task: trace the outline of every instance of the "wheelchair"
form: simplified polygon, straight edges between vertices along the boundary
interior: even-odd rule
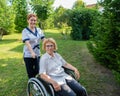
[[[41,78],[40,77],[39,75],[35,76],[37,77],[31,78],[28,80],[27,89],[27,96],[55,96],[54,90],[52,86],[53,85],[47,82]],[[76,79],[76,77],[74,71],[70,69],[63,67],[66,73],[70,75],[75,79]]]

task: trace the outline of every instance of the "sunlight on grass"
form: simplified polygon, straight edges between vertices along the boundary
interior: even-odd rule
[[[3,40],[5,40],[8,39],[6,40],[13,39],[20,40],[21,42],[22,34],[12,34],[10,35],[5,35],[3,36]]]
[[[3,88],[0,91],[0,96],[19,96],[23,93],[23,89],[25,90],[25,86],[23,86],[27,84],[25,83],[27,78],[25,67],[23,61],[23,54],[22,52],[23,44],[21,40],[21,34],[13,34],[11,35],[7,35],[3,36],[2,42],[1,40],[0,43],[0,49],[1,47],[0,54],[0,73],[3,73],[0,76],[0,83],[1,87],[0,88]],[[24,94],[26,94],[26,93],[24,90]],[[25,82],[24,83],[24,84],[21,83]],[[24,96],[26,95],[21,95]]]
[[[4,79],[2,77],[1,82],[4,84],[10,80]]]
[[[5,67],[9,64],[3,64],[0,66]]]
[[[0,42],[0,48],[3,50],[0,50],[0,53],[1,59],[10,58],[22,58],[22,49],[23,45],[22,44],[24,43],[20,42],[22,41],[16,40],[20,37],[19,34],[14,34],[16,35],[10,35],[4,36],[3,41]],[[11,38],[13,39],[10,39]]]
[[[28,79],[25,66],[23,59],[23,45],[24,45],[21,40],[21,34],[11,34],[13,35],[8,35],[4,36],[2,41],[0,41],[0,74],[1,72],[0,79],[0,96],[26,96],[26,91]],[[92,56],[90,59],[90,55],[86,45],[87,41],[75,41],[71,39],[69,35],[66,36],[68,36],[67,39],[64,39],[59,30],[56,29],[52,30],[45,30],[45,36],[47,37],[51,37],[55,39],[57,43],[58,47],[58,48],[57,52],[61,54],[61,55],[67,62],[72,64],[73,66],[77,67],[81,75],[81,78],[79,79],[80,83],[86,87],[88,92],[88,93],[92,93],[92,92],[97,94],[102,91],[102,87],[100,87],[104,84],[105,80],[106,79],[102,79],[104,81],[100,81],[101,79],[101,78],[99,79],[99,75],[94,73],[96,66],[95,66],[94,70],[89,69],[94,65],[92,65],[94,62]],[[45,53],[41,50],[41,54]],[[99,83],[104,82],[101,84]],[[91,59],[92,57],[92,61]],[[97,77],[98,79],[96,79]],[[99,90],[100,88],[100,91]]]
[[[27,76],[25,66],[23,60],[23,43],[21,41],[21,34],[11,34],[13,35],[8,35],[4,36],[2,41],[0,41],[0,48],[3,50],[0,50],[0,66],[0,70],[2,74],[0,76],[0,84],[2,89],[6,89],[4,90],[0,90],[0,96],[20,96],[21,93],[23,95],[21,96],[26,96],[26,90],[25,92],[27,85]],[[45,33],[46,37],[53,37],[57,41],[59,48],[59,50],[58,50],[63,57],[69,62],[75,65],[75,66],[79,66],[81,63],[80,59],[78,57],[80,56],[79,51],[81,47],[85,45],[86,44],[79,41],[74,41],[69,38],[68,37],[65,41],[63,38],[59,31],[59,30],[55,29],[57,30],[45,30]],[[44,53],[42,50],[42,54]],[[66,51],[67,49],[67,53]],[[76,55],[73,55],[74,54]]]
[[[56,34],[61,32],[57,29],[52,30],[54,29],[48,29],[46,30],[44,31],[47,32],[52,33],[56,33]]]

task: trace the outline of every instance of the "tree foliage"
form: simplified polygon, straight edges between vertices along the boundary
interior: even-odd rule
[[[90,36],[92,33],[91,29],[90,28],[91,24],[92,26],[92,22],[94,18],[94,16],[95,18],[97,14],[98,16],[98,14],[97,10],[90,9],[84,8],[80,8],[82,9],[78,9],[72,10],[74,11],[70,13],[72,13],[70,17],[70,22],[72,23],[70,23],[72,28],[71,33],[71,37],[75,40],[89,40]]]
[[[26,0],[18,0],[20,1],[15,0],[13,3],[15,11],[15,22],[14,20],[15,24],[15,28],[18,33],[22,33],[21,32],[23,29],[24,28],[27,26],[27,16],[28,12],[27,8],[27,4]]]
[[[92,30],[94,33],[95,37],[91,39],[93,41],[89,43],[89,48],[90,50],[98,61],[99,61],[104,65],[111,69],[113,69],[119,72],[120,72],[120,53],[119,55],[120,51],[120,15],[119,17],[120,13],[120,1],[118,0],[103,0],[105,1],[101,3],[104,8],[103,14],[98,17],[94,22],[93,27],[92,25]]]
[[[14,30],[14,16],[12,7],[9,5],[7,5],[7,1],[5,0],[0,0],[0,28],[4,31],[0,31],[3,32],[3,36],[5,34],[9,34],[13,32]]]
[[[54,13],[54,23],[55,27],[62,28],[68,25],[67,24],[67,23],[69,19],[69,14],[67,13],[67,9],[66,9],[61,6],[57,8]]]
[[[32,10],[36,13],[39,20],[38,19],[39,24],[39,28],[40,26],[43,30],[45,25],[45,20],[48,19],[48,18],[50,15],[52,11],[52,5],[54,1],[55,0],[31,0],[31,2]]]
[[[85,6],[84,2],[82,1],[84,0],[78,0],[73,4],[73,8],[71,9],[78,9],[86,7]]]

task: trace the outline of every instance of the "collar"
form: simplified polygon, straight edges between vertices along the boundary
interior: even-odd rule
[[[55,57],[55,53],[53,53],[53,56],[52,56],[46,52],[47,55],[49,59],[54,58]]]
[[[37,28],[35,26],[35,33],[33,32],[27,27],[26,29],[31,33],[36,36],[37,36]]]

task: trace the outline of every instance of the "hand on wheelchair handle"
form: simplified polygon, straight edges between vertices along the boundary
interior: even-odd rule
[[[37,56],[33,51],[31,54],[32,58],[34,58],[34,60]]]

